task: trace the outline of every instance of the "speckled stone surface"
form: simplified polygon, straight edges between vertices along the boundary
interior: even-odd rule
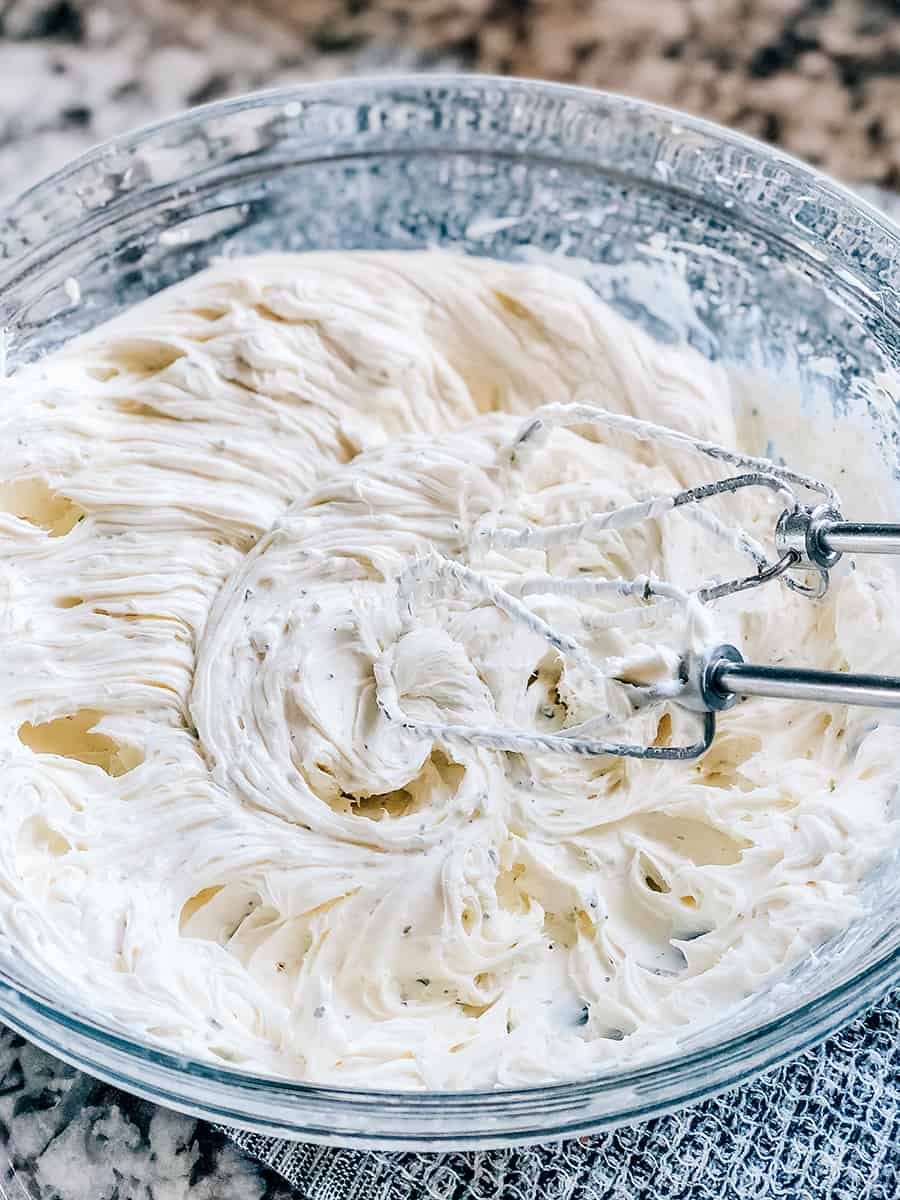
[[[256,88],[365,72],[480,69],[559,78],[635,94],[681,107],[773,140],[850,182],[900,186],[900,3],[884,0],[520,0],[199,0],[0,0],[0,196],[13,194],[98,141],[193,104]],[[0,1200],[294,1200],[298,1195],[206,1125],[123,1095],[52,1059],[9,1032],[0,1030]],[[870,188],[861,190],[900,220],[900,200]]]
[[[0,1029],[0,1200],[293,1200],[298,1194],[208,1126],[114,1090],[44,1054],[9,1031]]]
[[[560,79],[625,92],[680,107],[778,143],[845,179],[900,187],[900,3],[896,0],[4,0],[0,0],[0,193],[18,189],[95,142],[186,106],[256,88],[365,71],[475,69]]]

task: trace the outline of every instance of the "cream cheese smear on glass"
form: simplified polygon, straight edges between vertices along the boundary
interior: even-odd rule
[[[627,530],[599,529],[562,545],[492,537],[496,528],[540,529],[717,477],[713,465],[677,450],[590,428],[553,429],[538,453],[509,454],[523,423],[539,406],[577,399],[761,454],[769,432],[738,375],[684,347],[658,344],[602,303],[584,283],[543,266],[419,253],[274,254],[223,260],[6,380],[0,432],[0,760],[0,930],[27,959],[98,1016],[181,1052],[265,1073],[350,1086],[447,1089],[527,1084],[574,1077],[671,1052],[685,1032],[712,1021],[847,925],[859,911],[859,885],[895,837],[887,806],[899,783],[895,728],[870,710],[750,699],[723,715],[711,752],[689,763],[507,752],[405,728],[384,711],[382,686],[415,722],[554,731],[623,711],[625,687],[570,661],[479,593],[435,587],[410,566],[448,557],[515,595],[525,578],[663,578],[685,589],[747,572],[737,547],[679,511]],[[700,636],[736,643],[753,662],[877,671],[900,640],[900,588],[889,563],[845,562],[818,603],[773,582],[647,632],[639,610],[627,629],[604,619],[627,603],[618,595],[528,594],[532,612],[578,639],[594,659],[653,674]],[[770,536],[777,500],[751,489],[712,506],[762,539]],[[631,717],[627,741],[666,741],[682,718],[666,703]],[[831,461],[854,470],[836,439]]]

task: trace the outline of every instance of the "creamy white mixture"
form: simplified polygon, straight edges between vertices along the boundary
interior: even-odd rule
[[[90,1008],[168,1046],[270,1073],[352,1085],[455,1088],[547,1081],[653,1053],[755,989],[854,916],[859,883],[893,835],[886,807],[898,784],[894,733],[870,711],[751,700],[724,716],[712,752],[686,764],[504,752],[404,731],[376,705],[376,671],[388,672],[404,711],[419,721],[554,730],[628,707],[622,685],[600,681],[475,594],[401,584],[410,564],[435,549],[514,591],[524,577],[603,578],[652,574],[685,587],[747,573],[748,560],[680,511],[623,532],[604,530],[551,549],[492,544],[490,527],[546,527],[717,476],[711,465],[683,453],[588,429],[555,429],[539,453],[507,454],[524,416],[542,404],[578,398],[758,452],[757,425],[728,373],[687,349],[659,346],[609,310],[583,284],[545,269],[429,254],[341,254],[227,259],[8,381],[0,426],[0,760],[0,932]],[[872,559],[839,572],[825,601],[813,603],[776,584],[715,604],[710,629],[756,661],[875,671],[900,637],[897,579]],[[691,633],[675,613],[611,629],[603,614],[642,603],[608,595],[586,600],[537,592],[527,597],[534,612],[581,640],[595,658],[651,662],[657,642],[677,652]],[[767,492],[748,491],[712,506],[769,545],[778,503]],[[623,726],[629,741],[691,737],[683,710],[666,704]]]

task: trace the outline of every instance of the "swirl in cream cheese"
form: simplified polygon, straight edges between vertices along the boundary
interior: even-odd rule
[[[91,1010],[181,1051],[287,1076],[354,1085],[449,1088],[546,1081],[653,1054],[759,987],[854,916],[860,882],[892,836],[887,806],[898,782],[891,730],[866,711],[751,700],[723,716],[714,749],[699,762],[665,763],[502,751],[402,728],[378,701],[381,679],[416,722],[547,731],[631,713],[628,688],[590,666],[613,661],[644,677],[663,676],[697,630],[695,613],[606,593],[588,600],[530,590],[529,607],[589,650],[589,662],[572,661],[478,595],[409,569],[443,555],[515,594],[525,578],[600,579],[652,575],[685,589],[747,571],[740,552],[680,511],[626,530],[597,530],[563,546],[490,538],[490,530],[568,522],[716,477],[711,463],[599,429],[553,429],[541,450],[511,463],[508,450],[528,412],[575,397],[741,447],[741,412],[732,376],[688,349],[657,345],[602,304],[583,284],[543,268],[415,253],[280,255],[225,260],[8,380],[0,477],[0,592],[4,647],[0,718],[4,786],[0,846],[0,932]],[[817,604],[774,584],[712,606],[703,633],[737,643],[753,661],[877,670],[880,645],[898,640],[898,582],[883,565],[861,561]],[[714,510],[769,542],[778,501],[749,490]],[[688,718],[665,704],[629,716],[628,740],[680,737]],[[608,617],[627,606],[636,616],[621,630]]]

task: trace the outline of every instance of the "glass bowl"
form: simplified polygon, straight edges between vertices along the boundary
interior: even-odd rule
[[[605,298],[661,340],[686,338],[706,356],[789,373],[802,384],[796,395],[823,392],[838,423],[868,413],[886,461],[895,466],[900,425],[888,383],[900,360],[900,232],[861,200],[813,170],[759,143],[659,107],[585,90],[516,80],[440,76],[336,83],[275,91],[204,107],[101,146],[26,192],[0,215],[0,312],[10,367],[30,361],[149,294],[198,270],[213,256],[270,249],[419,248],[435,245],[504,258],[553,254],[560,265],[581,271]],[[805,1048],[863,1009],[900,978],[899,874],[894,858],[868,883],[866,915],[785,980],[685,1041],[677,1054],[640,1067],[548,1086],[486,1092],[388,1093],[294,1083],[186,1058],[142,1041],[65,1001],[7,945],[0,945],[0,1018],[51,1053],[133,1093],[212,1120],[297,1139],[376,1148],[465,1149],[565,1137],[644,1118],[729,1087]],[[71,278],[77,280],[82,300],[73,306]],[[860,379],[881,383],[860,392]]]

